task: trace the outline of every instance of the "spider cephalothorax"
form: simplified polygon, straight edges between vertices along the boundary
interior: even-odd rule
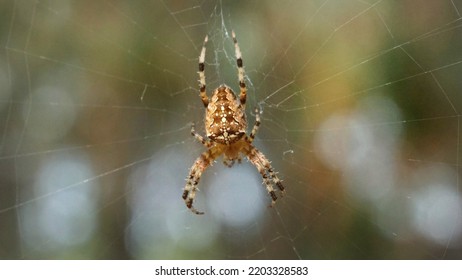
[[[275,204],[277,197],[272,185],[273,182],[283,194],[284,188],[265,155],[252,145],[254,139],[260,124],[259,110],[255,110],[256,121],[250,135],[246,134],[247,125],[245,111],[246,95],[247,91],[244,79],[244,71],[241,53],[234,32],[232,32],[238,68],[238,76],[240,89],[239,102],[231,88],[225,85],[221,85],[214,91],[210,100],[206,93],[206,87],[204,70],[205,68],[205,45],[209,37],[205,37],[204,44],[199,58],[200,96],[206,109],[205,121],[206,139],[196,132],[193,125],[191,131],[192,135],[208,149],[195,162],[190,171],[182,196],[185,201],[187,207],[195,214],[204,214],[193,207],[193,203],[197,189],[197,185],[204,170],[213,163],[216,158],[223,154],[223,163],[230,168],[236,160],[241,161],[241,154],[247,157],[250,162],[257,168],[262,177],[267,190],[272,200],[271,207]]]

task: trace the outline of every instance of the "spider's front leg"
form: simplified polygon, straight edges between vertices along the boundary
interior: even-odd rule
[[[205,170],[220,154],[218,150],[212,147],[212,148],[201,154],[199,158],[197,158],[190,170],[187,180],[187,182],[184,188],[182,197],[184,200],[187,207],[194,213],[200,215],[205,213],[194,209],[193,204],[196,193],[198,184],[202,174]]]
[[[285,192],[285,188],[282,184],[282,181],[278,178],[271,165],[269,160],[265,156],[263,153],[253,146],[254,145],[249,144],[249,149],[247,152],[247,156],[249,160],[258,170],[262,177],[268,193],[272,200],[270,207],[274,206],[278,197],[277,196],[272,185],[272,182],[278,187],[281,192],[281,196],[283,196]]]

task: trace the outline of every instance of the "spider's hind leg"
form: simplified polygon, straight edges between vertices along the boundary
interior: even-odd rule
[[[255,121],[254,126],[250,134],[247,138],[249,143],[252,143],[255,138],[256,134],[258,131],[259,127],[261,123],[260,116],[260,110],[257,108],[255,108]]]
[[[232,36],[235,48],[236,61],[238,69],[238,77],[240,89],[240,97],[239,97],[242,108],[245,108],[247,94],[247,90],[244,77],[245,77],[245,72],[243,66],[242,54],[235,35],[234,31],[232,31]]]
[[[203,103],[204,107],[208,107],[209,100],[206,94],[206,85],[205,76],[204,71],[205,73],[205,60],[206,44],[208,40],[208,36],[206,36],[204,40],[203,46],[199,58],[199,73],[198,71],[199,76],[199,80],[200,96]]]

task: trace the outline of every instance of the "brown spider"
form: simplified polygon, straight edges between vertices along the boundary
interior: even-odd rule
[[[191,134],[208,149],[197,158],[190,170],[186,185],[182,196],[187,207],[195,214],[205,214],[193,208],[193,203],[200,178],[205,169],[212,164],[215,159],[223,154],[223,162],[227,167],[232,167],[236,159],[240,163],[242,158],[241,153],[256,167],[263,178],[263,182],[272,200],[271,207],[275,204],[277,197],[272,185],[272,181],[278,187],[281,192],[281,197],[284,193],[284,187],[274,171],[265,155],[252,145],[254,139],[260,124],[260,117],[258,108],[255,110],[256,120],[250,135],[246,134],[247,125],[245,112],[246,94],[247,91],[244,79],[244,72],[241,54],[234,31],[233,30],[232,36],[234,43],[237,62],[240,91],[239,102],[231,88],[223,84],[214,90],[210,102],[206,92],[206,87],[204,69],[205,54],[208,37],[206,35],[199,59],[199,74],[200,96],[206,109],[205,120],[206,139],[196,132],[193,124],[191,130]]]

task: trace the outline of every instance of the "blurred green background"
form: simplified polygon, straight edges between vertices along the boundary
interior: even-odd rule
[[[0,2],[0,259],[462,259],[461,131],[462,90],[462,2],[453,0],[275,1],[40,1],[10,0]],[[248,91],[247,113],[250,125],[254,122],[253,107],[262,109],[262,124],[254,144],[268,156],[288,190],[273,210],[266,207],[270,201],[257,170],[246,160],[230,169],[222,165],[220,159],[202,175],[195,207],[206,212],[202,217],[188,212],[181,195],[190,166],[205,149],[189,135],[192,121],[203,134],[203,106],[198,95],[198,58],[205,35],[209,36],[206,58],[207,93],[224,82],[238,92],[237,72],[230,30],[235,30],[243,55]]]

